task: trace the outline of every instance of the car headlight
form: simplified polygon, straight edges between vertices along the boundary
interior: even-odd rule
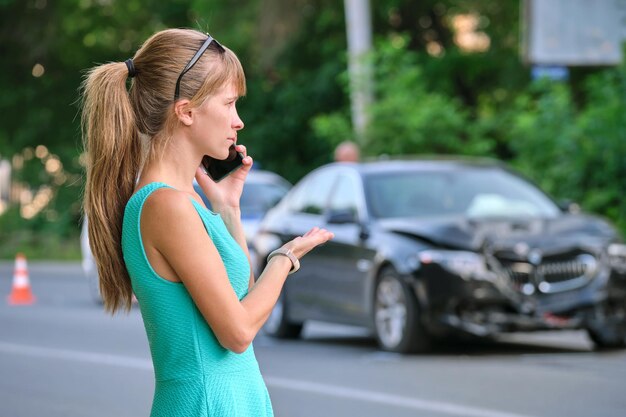
[[[623,274],[626,273],[626,245],[619,243],[614,243],[609,245],[607,251],[611,268],[618,272]]]
[[[430,264],[437,264],[452,273],[459,275],[464,279],[475,278],[487,278],[488,272],[486,265],[485,258],[481,255],[472,252],[464,251],[440,250],[427,250],[419,253],[419,259],[421,263],[425,265]]]

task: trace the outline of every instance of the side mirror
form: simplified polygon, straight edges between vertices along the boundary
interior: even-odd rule
[[[358,223],[356,214],[353,210],[349,209],[344,209],[340,210],[332,210],[327,214],[326,218],[327,224],[339,224]]]
[[[571,200],[566,199],[558,202],[558,206],[563,212],[573,214],[577,214],[581,212],[580,206],[575,202]]]

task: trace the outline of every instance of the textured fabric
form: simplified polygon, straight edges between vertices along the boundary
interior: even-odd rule
[[[156,274],[147,259],[140,232],[140,220],[143,204],[152,192],[168,185],[161,183],[151,183],[143,187],[132,196],[125,209],[122,236],[122,249],[134,292],[138,300],[150,347],[155,375],[155,389],[151,417],[191,417],[200,416],[223,417],[273,416],[270,399],[256,360],[252,345],[242,354],[236,354],[222,347],[200,312],[183,284],[168,281]],[[245,253],[229,233],[219,214],[212,213],[202,205],[191,199],[222,259],[232,286],[239,299],[247,295],[250,271]]]

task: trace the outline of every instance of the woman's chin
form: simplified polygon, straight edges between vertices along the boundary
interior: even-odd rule
[[[207,154],[210,158],[218,160],[224,160],[228,159],[230,154],[229,154],[228,150],[223,152],[217,153],[213,153],[210,155]]]

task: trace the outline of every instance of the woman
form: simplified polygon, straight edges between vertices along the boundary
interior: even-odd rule
[[[242,144],[235,147],[244,155],[243,166],[219,183],[215,183],[198,167],[204,155],[225,160],[244,125],[236,110],[236,99],[245,93],[245,79],[241,65],[234,53],[207,35],[193,30],[171,29],[156,33],[126,62],[100,65],[90,70],[83,86],[83,134],[88,160],[84,207],[89,220],[89,237],[98,268],[105,308],[112,313],[121,308],[130,309],[133,293],[138,300],[150,346],[156,381],[151,416],[272,416],[272,407],[254,355],[252,341],[270,314],[288,274],[299,267],[298,259],[333,236],[328,231],[316,228],[286,244],[270,256],[266,268],[256,282],[250,272],[249,257],[240,218],[239,201],[245,179],[253,163]],[[194,176],[207,195],[214,211],[209,211],[193,189]],[[129,77],[133,79],[128,91],[125,85]]]

